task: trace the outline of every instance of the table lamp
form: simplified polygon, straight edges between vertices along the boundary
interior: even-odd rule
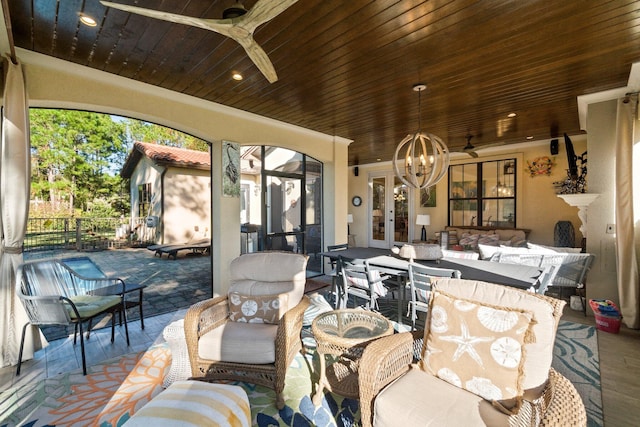
[[[421,240],[421,241],[425,241],[427,240],[426,235],[426,230],[425,226],[430,225],[430,215],[426,214],[418,214],[416,220],[416,224],[418,225],[422,225]]]
[[[347,216],[348,230],[348,235],[350,235],[350,224],[353,223],[353,216],[352,214],[348,214]]]

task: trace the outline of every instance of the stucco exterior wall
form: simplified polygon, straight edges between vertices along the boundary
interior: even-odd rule
[[[285,147],[309,155],[324,163],[324,237],[326,244],[330,244],[342,236],[346,236],[346,222],[347,208],[346,185],[337,187],[336,182],[346,183],[348,139],[324,134],[170,91],[17,48],[17,55],[24,66],[30,106],[53,108],[74,108],[120,115],[148,121],[177,129],[210,142],[213,168],[211,177],[212,199],[212,230],[213,294],[223,294],[227,292],[229,276],[228,265],[240,252],[240,198],[222,197],[222,171],[215,165],[222,165],[222,140],[234,141],[244,145],[269,145]],[[345,218],[336,223],[332,218]]]
[[[179,168],[169,168],[164,177],[164,204],[162,220],[164,243],[185,242],[192,238],[210,237],[211,218],[210,214],[211,206],[211,198],[210,177],[208,171],[190,170]]]

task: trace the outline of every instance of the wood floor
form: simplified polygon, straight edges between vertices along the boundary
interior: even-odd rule
[[[605,426],[637,426],[640,419],[640,331],[628,329],[623,325],[619,334],[614,334],[598,331],[599,351]],[[131,346],[126,346],[123,327],[119,327],[114,344],[110,343],[110,328],[93,332],[86,349],[87,359],[89,365],[127,353],[141,351],[156,343],[163,342],[162,333],[163,328],[173,321],[184,317],[184,310],[145,319],[145,330],[140,330],[140,321],[130,322],[129,330]],[[73,346],[72,337],[52,342],[50,346],[38,352],[35,359],[24,363],[22,373],[19,377],[15,377],[15,367],[0,368],[0,391],[22,384],[81,368],[81,359],[79,346]],[[570,321],[594,325],[594,317],[584,317],[582,313],[566,308],[563,318]]]
[[[608,333],[598,330],[598,345],[605,426],[640,426],[640,330],[633,330],[626,328],[623,323],[619,334]],[[565,308],[563,319],[595,326],[594,318],[590,316],[584,317],[582,313]]]

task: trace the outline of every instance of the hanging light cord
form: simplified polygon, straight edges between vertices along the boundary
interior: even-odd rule
[[[421,133],[421,94],[422,90],[418,90],[418,95],[419,99],[418,106],[418,133]]]

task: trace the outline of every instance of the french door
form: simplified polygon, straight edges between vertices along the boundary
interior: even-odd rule
[[[413,237],[413,227],[411,227],[411,218],[413,218],[413,193],[391,172],[371,173],[369,177],[369,230],[369,247],[390,248],[395,245],[400,245],[410,242]]]

